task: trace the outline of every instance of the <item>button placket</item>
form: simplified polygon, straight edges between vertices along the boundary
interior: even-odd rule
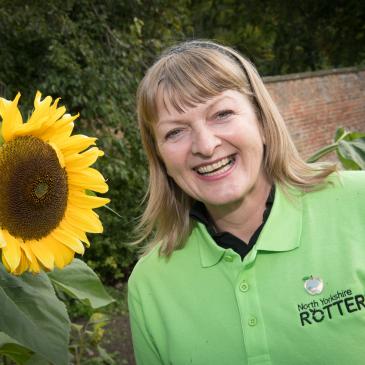
[[[241,292],[247,292],[249,290],[249,286],[246,280],[242,280],[240,284],[239,283],[239,288]]]
[[[240,307],[241,321],[242,328],[245,340],[245,346],[249,359],[253,361],[263,356],[270,359],[265,330],[264,322],[262,317],[259,294],[257,288],[255,277],[255,267],[250,265],[249,266],[245,265],[236,279],[236,296],[239,307]]]

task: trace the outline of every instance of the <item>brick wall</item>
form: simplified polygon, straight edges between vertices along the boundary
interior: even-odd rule
[[[321,147],[332,142],[337,127],[344,127],[349,130],[365,132],[365,69],[347,68],[280,76],[266,77],[264,81],[270,93],[277,105],[286,123],[294,141],[302,157],[306,158]]]

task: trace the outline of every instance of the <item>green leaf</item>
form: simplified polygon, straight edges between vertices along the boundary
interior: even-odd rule
[[[73,262],[62,270],[57,269],[52,272],[48,273],[48,275],[54,285],[58,288],[71,296],[84,302],[89,305],[94,309],[102,307],[114,302],[114,299],[107,293],[95,272],[82,261],[78,259],[74,259]]]
[[[40,355],[53,364],[58,365],[68,365],[68,348],[70,323],[65,306],[56,296],[53,288],[47,275],[43,273],[36,275],[25,273],[21,276],[10,275],[1,264],[0,266],[0,301],[1,305],[0,326],[0,331],[9,336],[16,341],[22,346]]]
[[[50,363],[38,354],[34,354],[25,364],[26,365],[49,365]]]
[[[28,360],[29,360],[33,353],[32,351],[25,347],[20,345],[17,341],[12,338],[4,333],[0,332],[0,355],[4,355],[14,361],[18,364],[23,365]]]
[[[98,344],[97,348],[100,356],[104,362],[105,363],[109,365],[116,365],[116,363],[112,357],[108,354],[106,350],[99,345]]]
[[[365,136],[364,138],[360,138],[352,140],[346,141],[348,140],[340,140],[338,148],[338,156],[341,162],[346,169],[355,170],[365,170]]]
[[[353,141],[358,139],[362,139],[365,138],[365,134],[360,132],[349,132],[349,134],[348,132],[344,138],[344,140],[349,141]]]
[[[338,128],[336,131],[334,140],[335,140],[336,143],[339,140],[343,138],[343,137],[346,133],[345,129],[343,128]]]
[[[335,151],[337,148],[337,143],[335,143],[324,147],[317,151],[311,156],[307,159],[308,164],[309,163],[312,163],[317,161],[322,157],[326,155],[331,152]]]

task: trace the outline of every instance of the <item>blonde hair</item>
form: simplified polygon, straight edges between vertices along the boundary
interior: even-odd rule
[[[326,163],[307,164],[300,157],[294,145],[283,120],[254,66],[246,59],[233,49],[210,41],[190,41],[178,45],[168,50],[154,63],[140,83],[137,93],[137,108],[139,125],[142,141],[149,163],[149,181],[148,190],[145,198],[147,202],[145,210],[137,227],[139,234],[138,243],[150,237],[150,242],[144,248],[144,253],[160,244],[160,255],[169,256],[174,250],[182,247],[191,232],[192,222],[189,213],[193,200],[179,188],[167,174],[156,145],[153,128],[158,119],[157,94],[161,91],[163,96],[178,112],[183,112],[185,107],[192,107],[226,90],[237,90],[248,96],[255,107],[265,141],[264,169],[274,183],[284,187],[294,186],[303,191],[309,191],[322,187],[327,176],[336,170],[336,165]]]

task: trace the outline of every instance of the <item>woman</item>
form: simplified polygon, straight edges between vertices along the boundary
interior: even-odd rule
[[[147,205],[139,227],[142,240],[153,236],[129,280],[129,308],[137,364],[208,364],[291,364],[363,364],[365,360],[365,299],[364,295],[365,273],[365,177],[363,172],[334,173],[335,167],[329,164],[305,164],[297,153],[281,117],[253,66],[239,54],[230,48],[209,41],[194,41],[181,44],[165,52],[148,71],[141,83],[137,95],[140,130],[150,169],[150,178]]]

